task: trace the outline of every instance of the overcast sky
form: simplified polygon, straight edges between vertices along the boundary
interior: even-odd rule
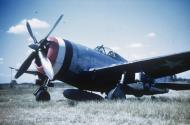
[[[29,21],[38,40],[43,38],[60,15],[60,14],[64,14],[63,19],[52,34],[54,36],[58,36],[84,45],[93,48],[99,45],[103,44],[113,49],[128,60],[136,60],[175,53],[186,51],[190,51],[190,1],[188,0],[66,0],[8,0],[0,0],[0,41],[1,45],[0,54],[0,83],[5,82],[10,82],[10,70],[8,66],[19,67],[31,51],[28,47],[31,39],[26,31],[25,24],[25,20]],[[18,79],[18,82],[29,82],[34,81],[34,77],[29,75],[24,75]],[[190,71],[179,75],[190,79]]]

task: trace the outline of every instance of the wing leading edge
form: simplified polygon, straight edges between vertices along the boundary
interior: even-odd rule
[[[190,51],[186,52],[171,55],[154,58],[150,59],[142,60],[124,64],[114,65],[106,67],[89,69],[91,72],[98,73],[106,73],[110,74],[121,73],[125,72],[130,73],[144,72],[148,75],[153,78],[157,78],[167,76],[172,75],[183,72],[189,70],[190,70]]]

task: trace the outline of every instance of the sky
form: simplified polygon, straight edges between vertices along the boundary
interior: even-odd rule
[[[27,19],[30,23],[37,40],[41,40],[47,34],[51,27],[61,14],[65,14],[62,20],[53,32],[51,36],[57,36],[86,46],[92,48],[102,44],[113,49],[114,50],[129,61],[137,60],[187,51],[190,51],[190,4],[190,0],[52,0],[0,0],[0,69],[0,83],[10,82],[11,78],[11,72],[8,67],[10,66],[18,68],[27,57],[31,51],[28,46],[31,42],[31,39],[26,30],[25,23]],[[23,75],[16,81],[21,82],[34,82],[35,77],[30,75]],[[179,77],[190,78],[190,71],[178,75]],[[29,68],[34,69],[34,64]],[[13,75],[16,73],[13,70]]]

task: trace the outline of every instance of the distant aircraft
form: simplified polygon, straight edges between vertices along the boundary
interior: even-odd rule
[[[186,71],[190,69],[190,51],[176,54],[137,61],[129,62],[118,54],[111,50],[106,48],[103,46],[99,46],[94,49],[89,48],[72,42],[68,40],[57,37],[49,37],[49,36],[62,18],[64,16],[61,15],[45,38],[38,42],[33,34],[29,23],[26,21],[26,26],[30,35],[34,41],[34,44],[29,45],[30,48],[34,50],[24,62],[19,69],[14,78],[19,78],[22,74],[26,72],[29,67],[34,59],[37,69],[37,73],[40,77],[41,85],[38,90],[34,93],[37,101],[46,101],[50,100],[50,96],[47,90],[49,82],[55,80],[60,80],[79,89],[68,89],[63,92],[63,95],[67,98],[74,100],[86,100],[103,99],[103,97],[91,91],[105,93],[107,99],[125,99],[127,94],[131,94],[139,97],[143,95],[152,95],[166,93],[168,92],[168,89],[181,90],[186,90],[190,89],[190,84],[182,84],[170,82],[157,83],[155,79],[162,77],[170,76],[179,73]]]

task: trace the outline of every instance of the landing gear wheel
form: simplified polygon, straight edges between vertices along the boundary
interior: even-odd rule
[[[49,78],[48,78],[44,81],[43,85],[40,86],[39,89],[38,89],[33,93],[36,97],[36,101],[49,101],[50,99],[50,95],[47,90],[49,82]]]
[[[41,90],[39,90],[36,95],[36,101],[49,101],[50,99],[50,95],[47,90],[43,89]]]

